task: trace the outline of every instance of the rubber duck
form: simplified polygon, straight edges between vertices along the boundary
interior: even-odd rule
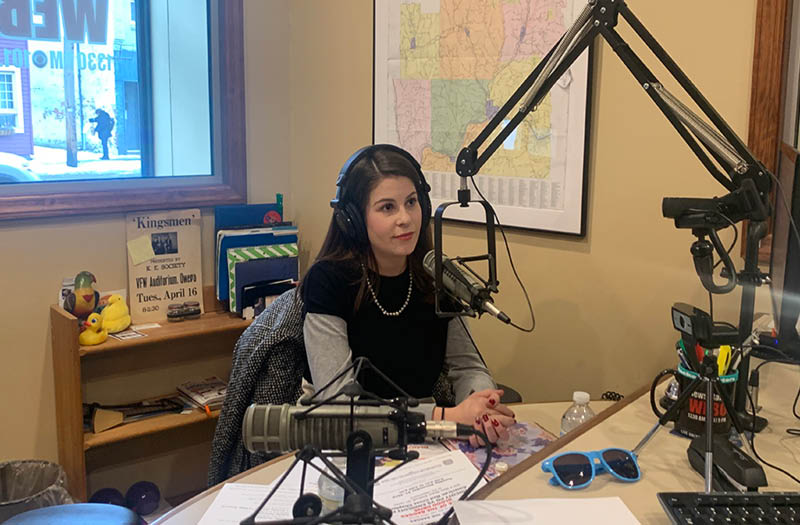
[[[95,277],[90,271],[82,271],[76,275],[74,282],[74,290],[65,297],[64,304],[64,309],[80,319],[85,319],[94,311],[99,299],[99,293],[93,289],[93,285],[96,281]]]
[[[88,317],[84,322],[83,325],[86,329],[79,334],[79,342],[81,345],[88,346],[100,344],[104,342],[108,337],[108,331],[102,327],[102,320],[100,314],[92,313]]]
[[[124,330],[130,325],[131,321],[128,306],[120,294],[112,294],[108,299],[108,303],[101,313],[102,327],[110,333],[116,333]]]

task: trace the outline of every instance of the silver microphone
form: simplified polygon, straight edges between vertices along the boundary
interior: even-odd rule
[[[472,275],[461,270],[453,261],[443,254],[442,259],[442,287],[448,291],[451,295],[469,305],[474,310],[492,315],[507,324],[511,322],[510,318],[493,304],[492,299],[487,289]],[[430,250],[423,259],[423,266],[427,273],[435,278],[435,250]]]
[[[423,414],[411,411],[405,429],[400,429],[404,419],[397,410],[391,407],[357,406],[353,408],[351,429],[351,410],[349,405],[321,406],[303,416],[308,407],[288,404],[277,405],[265,404],[252,404],[246,409],[242,424],[242,436],[246,449],[251,452],[285,452],[300,449],[309,444],[323,450],[346,450],[347,439],[351,431],[362,430],[370,434],[375,450],[388,449],[398,446],[402,435],[401,430],[406,434],[409,443],[420,443],[427,437],[432,439],[445,438],[459,438],[467,436],[472,432],[470,427],[446,421],[425,421]]]

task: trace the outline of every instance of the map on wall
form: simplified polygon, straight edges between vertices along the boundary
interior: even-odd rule
[[[385,1],[375,1],[374,142],[399,144],[418,160],[431,186],[432,205],[455,200],[460,180],[454,169],[456,157],[481,131],[558,40],[586,4],[584,0],[439,0]],[[552,89],[536,110],[527,116],[473,179],[495,209],[502,224],[575,234],[583,234],[584,162],[587,124],[588,52],[584,52]],[[478,205],[467,208],[449,207],[444,217],[483,222],[484,212]],[[484,142],[479,154],[495,136]]]

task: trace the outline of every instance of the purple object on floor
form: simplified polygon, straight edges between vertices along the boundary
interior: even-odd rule
[[[126,507],[126,500],[118,489],[110,487],[102,488],[93,493],[88,503],[100,503],[111,504]]]
[[[141,516],[149,514],[157,509],[160,501],[160,492],[158,488],[154,483],[147,481],[139,481],[131,486],[126,493],[125,499],[128,507]]]

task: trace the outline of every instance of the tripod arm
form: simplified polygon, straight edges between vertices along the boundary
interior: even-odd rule
[[[740,188],[743,180],[753,179],[761,201],[768,205],[771,180],[768,170],[755,158],[742,141],[627,6],[624,0],[590,0],[572,25],[472,142],[459,153],[456,163],[456,172],[463,178],[476,175],[492,155],[530,112],[534,111],[558,80],[591,44],[597,34],[601,35],[713,177],[730,192]],[[713,126],[694,113],[666,89],[651,70],[647,67],[615,29],[620,14],[708,118]],[[518,111],[481,152],[481,147],[504,121],[511,109],[524,97]]]

